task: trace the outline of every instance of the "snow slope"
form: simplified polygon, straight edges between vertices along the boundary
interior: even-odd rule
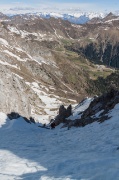
[[[110,119],[100,124],[96,122],[81,128],[72,128],[70,129],[57,127],[53,130],[49,129],[39,128],[37,124],[30,124],[26,122],[21,118],[11,121],[7,119],[6,114],[0,113],[0,154],[0,179],[5,180],[21,179],[30,180],[93,180],[119,180],[119,119],[118,121],[119,113],[119,104],[117,104],[112,111],[109,112]],[[84,105],[80,109],[78,105],[79,112],[82,111]]]

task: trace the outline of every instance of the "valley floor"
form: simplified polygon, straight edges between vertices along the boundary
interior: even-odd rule
[[[118,121],[119,113],[119,107],[117,104],[114,110],[110,113],[111,119],[101,124],[95,123],[86,126],[82,128],[72,128],[69,130],[65,128],[60,129],[60,127],[53,129],[49,129],[39,128],[37,124],[31,124],[27,123],[21,118],[15,120],[9,121],[3,113],[0,114],[0,122],[1,126],[0,131],[0,180],[11,180],[16,179],[33,180],[114,180],[119,180],[119,119]]]

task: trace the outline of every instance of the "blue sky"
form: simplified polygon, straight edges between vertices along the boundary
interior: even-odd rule
[[[14,0],[0,0],[0,11],[3,8],[9,8],[20,7],[24,8],[26,7],[39,8],[41,9],[46,7],[47,8],[53,9],[54,7],[55,11],[57,8],[67,9],[65,8],[78,8],[82,10],[93,11],[104,11],[102,10],[112,11],[119,10],[119,0],[98,0],[100,1],[92,0],[18,0],[20,1]]]

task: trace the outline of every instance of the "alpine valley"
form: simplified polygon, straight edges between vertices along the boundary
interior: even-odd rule
[[[118,139],[119,135],[119,71],[119,16],[112,13],[102,16],[89,18],[85,23],[77,23],[73,21],[57,17],[44,17],[36,13],[21,14],[10,16],[0,13],[0,138],[0,179],[3,180],[23,179],[28,180],[32,179],[37,180],[106,180],[119,179],[119,143]]]
[[[117,68],[119,67],[118,56],[119,58],[118,51],[119,18],[111,13],[102,19],[94,18],[86,24],[80,25],[72,24],[68,21],[65,21],[59,18],[51,18],[47,19],[34,15],[24,14],[26,15],[15,15],[9,17],[1,13],[0,16],[0,72],[0,104],[1,102],[0,110],[5,113],[9,113],[13,111],[17,112],[26,117],[41,115],[41,119],[50,119],[57,111],[60,104],[64,104],[66,105],[78,102],[87,96],[90,96],[96,94],[98,95],[113,87],[119,87],[119,84],[117,80],[119,75]]]

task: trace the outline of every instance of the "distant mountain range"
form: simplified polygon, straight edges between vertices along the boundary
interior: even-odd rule
[[[104,13],[98,13],[100,14],[92,12],[90,13],[82,12],[69,14],[53,13],[54,12],[49,13],[45,13],[39,12],[41,13],[34,13],[34,15],[37,15],[44,18],[51,18],[49,17],[62,18],[63,20],[67,20],[72,23],[77,24],[84,24],[93,18],[97,17],[101,18],[101,19],[105,17],[107,15]]]
[[[90,20],[94,18],[99,18],[101,19],[105,17],[110,13],[106,11],[102,12],[87,12],[79,10],[80,11],[76,10],[75,12],[75,9],[71,11],[66,10],[66,11],[63,12],[61,11],[56,12],[54,11],[49,12],[46,8],[46,11],[42,10],[44,11],[38,10],[40,11],[33,9],[35,8],[21,8],[17,7],[15,8],[11,8],[7,11],[4,11],[5,14],[9,16],[21,14],[26,14],[39,16],[44,18],[48,18],[47,19],[51,17],[60,18],[64,19],[62,20],[67,20],[72,23],[77,24],[84,24]],[[115,15],[119,15],[119,11],[116,11],[112,13]]]

